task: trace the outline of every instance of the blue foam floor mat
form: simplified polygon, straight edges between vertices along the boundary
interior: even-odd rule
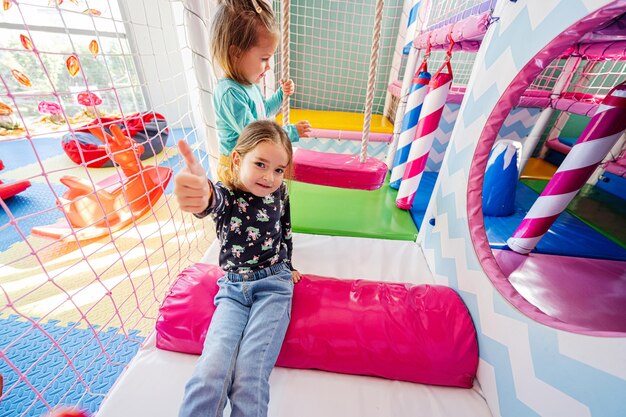
[[[3,162],[6,170],[0,171],[0,176],[4,172],[36,162],[38,154],[40,160],[44,160],[64,153],[60,143],[60,137],[46,137],[44,138],[33,138],[32,143],[26,140],[8,141],[10,140],[0,141],[0,158]]]
[[[24,381],[18,382],[18,374],[10,367],[9,363],[26,376],[28,381],[40,394],[45,402],[54,406],[63,404],[72,406],[76,405],[92,414],[96,412],[105,396],[130,360],[135,356],[144,338],[131,331],[129,336],[132,340],[116,333],[116,329],[99,332],[96,340],[93,330],[58,326],[56,321],[51,321],[37,328],[27,321],[17,320],[17,315],[0,319],[0,350],[5,356],[0,361],[0,372],[4,378],[4,390],[7,395],[0,403],[0,416],[26,416],[41,417],[47,410],[45,404]],[[67,357],[71,359],[72,368],[68,365]],[[55,347],[50,338],[57,342],[59,346]],[[81,377],[83,381],[78,380],[77,374]],[[24,336],[16,342],[20,336]]]
[[[31,186],[21,193],[6,200],[5,203],[12,214],[13,218],[17,219],[16,224],[11,225],[0,233],[0,251],[5,251],[13,244],[22,240],[22,236],[18,233],[18,228],[25,236],[29,236],[33,227],[52,224],[62,217],[61,211],[56,208],[56,200],[54,195],[47,184],[33,183]],[[0,227],[10,222],[10,216],[0,207]],[[60,196],[68,189],[63,184],[52,185],[57,195]]]
[[[626,261],[626,250],[567,212],[563,212],[541,240],[533,252],[547,254],[577,257]],[[511,216],[503,217],[495,217],[485,216],[485,229],[491,248],[509,250],[505,242],[515,231],[532,205],[539,195],[523,183],[518,183],[516,193],[515,211]]]
[[[626,261],[626,250],[567,212],[563,212],[547,233],[541,240],[533,252],[546,254],[601,259]],[[492,249],[500,249],[509,250],[506,241],[514,232],[532,205],[539,195],[527,186],[518,182],[516,193],[515,212],[509,217],[485,217],[485,230]],[[421,226],[430,197],[434,188],[438,173],[430,172],[425,172],[423,176],[411,210],[411,215],[417,227]]]

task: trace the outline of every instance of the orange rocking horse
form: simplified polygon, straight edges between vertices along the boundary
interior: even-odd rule
[[[77,240],[84,240],[98,238],[122,229],[148,212],[163,193],[172,175],[172,169],[158,166],[143,166],[139,158],[144,149],[125,136],[119,127],[114,125],[110,128],[113,137],[97,126],[89,127],[90,132],[105,142],[113,159],[120,167],[121,171],[95,184],[79,177],[67,175],[59,180],[70,189],[58,200],[58,205],[63,211],[67,220],[51,225],[32,228],[32,234],[41,237],[64,240],[71,239],[74,233]]]

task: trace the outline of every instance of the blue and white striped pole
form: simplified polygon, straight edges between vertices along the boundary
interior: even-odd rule
[[[420,7],[420,1],[416,1],[412,6],[409,13],[407,25],[407,30],[406,43],[403,49],[403,54],[407,56],[410,52],[415,35],[419,33],[417,29],[419,9]]]
[[[431,76],[429,72],[420,72],[415,74],[410,89],[402,124],[402,128],[400,134],[391,172],[390,183],[391,188],[398,189],[400,185],[405,169],[412,142],[414,138],[416,128],[424,99],[428,90],[428,86]]]

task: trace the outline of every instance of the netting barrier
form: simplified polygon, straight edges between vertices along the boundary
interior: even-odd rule
[[[376,11],[376,1],[370,0],[365,2],[359,1],[328,2],[320,1],[292,1],[290,3],[290,74],[296,85],[296,92],[291,98],[291,109],[298,109],[355,112],[363,113],[365,109],[366,90],[371,51],[372,37]],[[382,114],[387,90],[387,83],[399,26],[403,2],[399,0],[385,1],[382,22],[376,84],[373,105],[373,114]],[[275,75],[279,78],[282,71],[280,51],[276,55]],[[273,1],[277,17],[282,18],[282,1]]]
[[[3,1],[0,44],[0,157],[2,161],[0,214],[0,372],[5,382],[0,402],[0,416],[38,416],[61,405],[78,406],[93,413],[154,326],[160,301],[179,271],[202,256],[214,236],[212,224],[182,213],[172,197],[172,177],[183,165],[174,145],[179,138],[189,142],[207,169],[205,133],[198,122],[195,78],[184,26],[182,2],[161,0],[124,2],[110,0],[44,1]],[[30,184],[14,196],[11,184]],[[71,147],[79,163],[72,162],[63,146]],[[116,125],[127,139],[115,142]],[[109,168],[89,168],[101,162],[108,162]],[[93,151],[101,152],[93,162]]]
[[[180,139],[188,141],[208,172],[213,125],[210,102],[213,76],[210,56],[198,51],[208,44],[204,31],[215,2],[163,0],[67,0],[4,0],[0,28],[0,271],[0,372],[4,381],[0,402],[0,415],[38,416],[63,404],[76,405],[95,413],[108,391],[154,327],[159,304],[179,271],[202,257],[214,237],[213,224],[181,212],[172,196],[172,178],[183,164],[174,144]],[[297,87],[290,106],[295,109],[364,113],[376,0],[335,2],[291,0],[290,75]],[[602,96],[625,74],[624,58],[585,57],[560,98],[583,102]],[[384,114],[388,82],[397,41],[404,1],[385,1],[372,109],[374,115]],[[485,2],[464,0],[452,2],[432,2],[426,26],[440,24]],[[461,93],[468,82],[476,53],[457,51],[452,58],[455,79],[450,93]],[[566,59],[553,62],[530,88],[551,93]],[[428,64],[438,68],[445,56],[445,51],[433,51]],[[273,2],[280,19],[280,1]],[[276,75],[282,72],[281,64],[275,65]]]

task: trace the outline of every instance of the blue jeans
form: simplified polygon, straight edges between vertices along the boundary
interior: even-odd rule
[[[231,417],[267,417],[269,398],[269,377],[277,359],[290,319],[293,286],[291,270],[283,263],[245,274],[228,273],[218,280],[219,290],[215,298],[216,309],[209,328],[202,353],[197,363],[192,377],[186,386],[179,417],[221,417],[228,397],[231,404]]]

